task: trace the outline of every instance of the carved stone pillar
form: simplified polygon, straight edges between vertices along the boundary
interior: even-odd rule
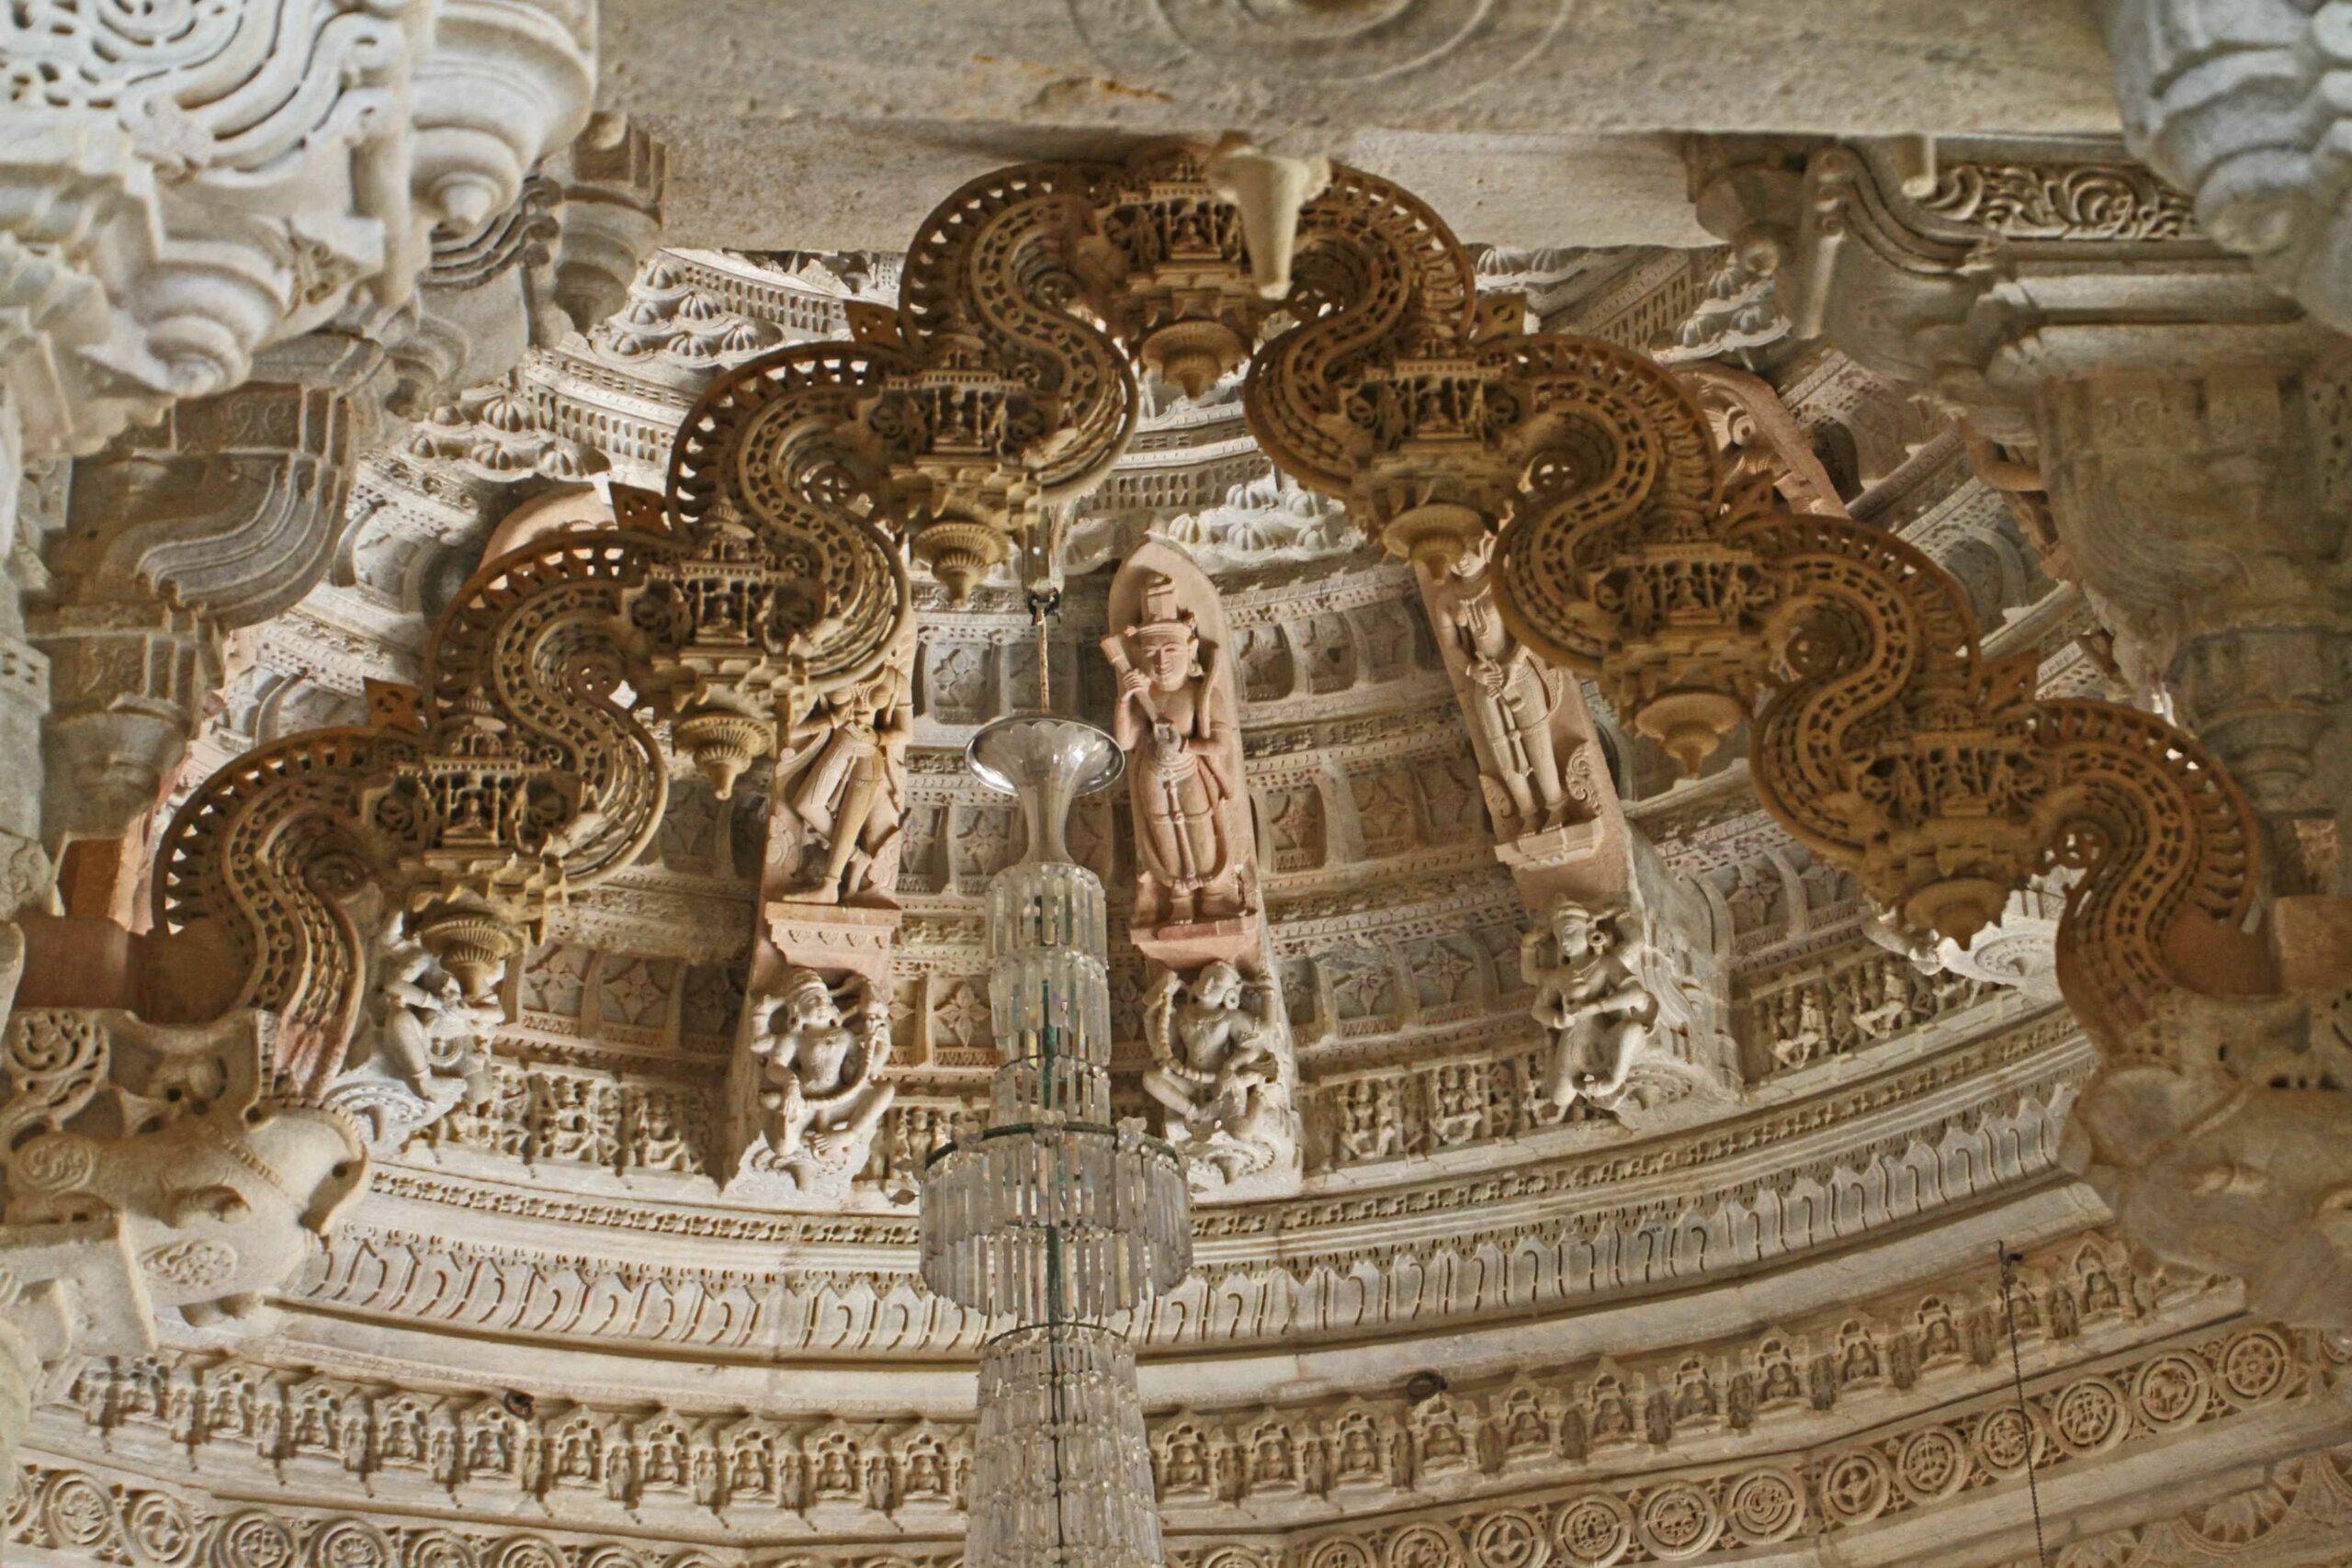
[[[28,489],[22,461],[22,434],[12,393],[0,386],[0,920],[47,893],[52,875],[41,836],[42,754],[41,731],[50,699],[50,660],[25,636],[21,591],[26,577],[38,575],[38,563],[24,515]],[[15,989],[12,966],[0,1002],[3,1008]]]
[[[381,351],[357,338],[322,336],[297,341],[263,357],[259,378],[234,391],[178,404],[154,428],[127,435],[102,456],[76,464],[65,528],[47,549],[51,581],[33,618],[32,640],[51,660],[53,704],[46,728],[50,761],[42,826],[50,841],[120,836],[159,800],[219,680],[222,633],[279,614],[310,591],[329,565],[355,449],[354,394],[380,361]]]
[[[216,396],[239,385],[264,347],[324,325],[346,310],[398,310],[412,295],[435,233],[471,233],[515,202],[533,166],[581,131],[594,94],[594,7],[520,0],[392,0],[359,14],[259,0],[230,8],[200,28],[157,28],[106,11],[0,15],[0,52],[37,87],[15,96],[0,174],[0,377],[20,398],[31,457],[85,454],[184,398]]]
[[[2333,0],[2104,0],[2100,6],[2127,140],[2135,152],[2194,198],[2198,221],[2218,242],[2248,256],[2265,279],[2337,331],[2352,332],[2352,160],[2345,153],[2352,110],[2338,84],[2352,66],[2352,4]]]
[[[1155,1065],[1143,1077],[1166,1138],[1185,1154],[1195,1191],[1237,1198],[1271,1196],[1295,1190],[1302,1172],[1295,1055],[1262,913],[1258,849],[1242,760],[1231,645],[1214,585],[1181,548],[1150,539],[1128,557],[1111,583],[1102,650],[1117,680],[1112,731],[1126,753],[1138,883],[1129,935],[1148,961],[1144,1025]]]
[[[2342,837],[2351,807],[2352,598],[2343,575],[2346,544],[2352,539],[2352,469],[2340,448],[2340,427],[2352,405],[2352,342],[2324,364],[2229,367],[2169,373],[2125,371],[2046,381],[2037,403],[2036,426],[2055,528],[2071,567],[2118,637],[2128,638],[2172,694],[2180,719],[2226,763],[2268,823],[2282,892],[2352,892],[2352,867],[2304,842],[2314,829]]]

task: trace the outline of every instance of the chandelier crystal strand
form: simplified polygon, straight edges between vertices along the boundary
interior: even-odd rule
[[[1191,1266],[1189,1196],[1181,1156],[1136,1121],[1113,1122],[1104,891],[1096,876],[1069,859],[1064,830],[1072,800],[1114,782],[1125,760],[1110,736],[1084,723],[1035,713],[988,725],[967,748],[967,766],[982,782],[1018,799],[1028,833],[1025,857],[992,878],[987,895],[992,1029],[1003,1060],[991,1083],[989,1124],[932,1155],[922,1195],[922,1270],[927,1286],[960,1304],[1014,1324],[984,1347],[967,1561],[971,1568],[1157,1568],[1164,1557],[1131,1345],[1111,1321],[1179,1281]]]

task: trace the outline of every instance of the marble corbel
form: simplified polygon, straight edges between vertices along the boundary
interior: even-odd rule
[[[1131,938],[1147,961],[1144,1027],[1154,1062],[1143,1079],[1165,1138],[1186,1155],[1193,1189],[1204,1197],[1264,1198],[1296,1190],[1302,1172],[1295,1056],[1261,903],[1258,846],[1242,764],[1230,645],[1213,584],[1187,555],[1164,540],[1150,540],[1130,555],[1112,581],[1102,650],[1117,682],[1113,734],[1126,751],[1138,864]]]
[[[837,1208],[846,1205],[855,1179],[866,1169],[879,1125],[895,1102],[896,1086],[881,1080],[892,1050],[888,995],[855,972],[838,985],[815,969],[794,965],[776,976],[772,989],[754,996],[747,1005],[735,1113],[741,1144],[729,1185],[729,1192],[796,1200],[800,1206]]]
[[[30,641],[50,661],[51,705],[46,723],[42,829],[49,843],[120,837],[160,800],[220,678],[223,634],[282,613],[321,579],[329,564],[366,415],[357,395],[382,358],[376,345],[335,333],[293,341],[263,355],[256,378],[232,392],[180,402],[159,423],[74,465],[63,528],[45,545],[50,581],[28,615]]]
[[[2338,332],[2352,332],[2352,109],[2339,84],[2352,68],[2352,3],[2326,0],[2100,0],[2101,16],[2127,143],[2158,173],[2193,197],[2198,222],[2217,242],[2249,257],[2261,277]]]
[[[157,1315],[172,1314],[196,1328],[244,1333],[266,1329],[275,1314],[268,1299],[307,1259],[368,1180],[368,1157],[350,1119],[332,1109],[286,1104],[272,1094],[267,1071],[274,1019],[247,1010],[199,1027],[156,1026],[114,1010],[25,1007],[12,1014],[0,1039],[0,1464],[23,1429],[25,1407],[56,1369],[84,1355],[135,1355],[153,1350]]]
[[[2270,898],[2264,928],[2227,956],[2235,996],[2166,995],[2147,1023],[2112,1035],[2073,1108],[2066,1156],[2152,1251],[2183,1268],[2244,1275],[2257,1307],[2302,1325],[2352,1324],[2352,1162],[2351,1066],[2339,1013],[2352,978],[2343,834],[2352,811],[2345,732],[2352,632],[2342,566],[2349,513],[2328,433],[2346,398],[2352,344],[2301,315],[2199,221],[2206,212],[2126,156],[2052,144],[1952,141],[1819,146],[1777,166],[1801,168],[1785,291],[1801,333],[1826,338],[1873,372],[1936,396],[1967,418],[1981,473],[2045,513],[2047,563],[2079,584],[2116,637],[2119,661],[2154,673],[2181,722],[2224,764],[2256,812]],[[1785,203],[1785,179],[1747,187]]]

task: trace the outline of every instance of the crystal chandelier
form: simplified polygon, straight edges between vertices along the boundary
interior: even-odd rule
[[[932,1154],[921,1198],[922,1279],[934,1292],[1013,1325],[989,1340],[981,1353],[978,1427],[966,1560],[970,1568],[1159,1568],[1164,1556],[1131,1345],[1111,1321],[1178,1281],[1190,1267],[1189,1197],[1181,1156],[1136,1121],[1113,1122],[1104,893],[1099,879],[1069,859],[1064,829],[1071,802],[1116,780],[1125,758],[1108,734],[1079,721],[1036,714],[1012,716],[984,728],[967,748],[967,766],[985,784],[1019,799],[1026,826],[1027,854],[989,884],[987,923],[993,1033],[1004,1061],[993,1077],[988,1126]]]

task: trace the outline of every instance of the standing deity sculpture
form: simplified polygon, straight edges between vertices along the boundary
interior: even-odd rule
[[[1490,570],[1493,536],[1483,536],[1426,585],[1425,601],[1470,727],[1498,838],[1510,839],[1561,826],[1573,813],[1553,737],[1553,720],[1566,676],[1546,669],[1502,624]]]
[[[1238,761],[1238,728],[1222,649],[1201,635],[1193,612],[1179,605],[1176,581],[1157,571],[1144,577],[1137,617],[1102,643],[1119,682],[1112,733],[1126,753],[1141,874],[1134,922],[1140,929],[1238,920],[1254,910],[1255,896]]]
[[[1157,1066],[1144,1074],[1143,1088],[1165,1111],[1165,1136],[1192,1161],[1195,1185],[1222,1185],[1289,1163],[1295,1158],[1297,1137],[1283,1028],[1270,983],[1246,978],[1233,964],[1216,960],[1189,979],[1172,970],[1162,972],[1145,1002],[1145,1032]]]
[[[1640,915],[1627,904],[1589,905],[1565,897],[1552,905],[1543,924],[1522,939],[1521,961],[1523,976],[1537,989],[1531,1013],[1552,1037],[1554,1055],[1544,1090],[1551,1103],[1565,1110],[1581,1100],[1601,1111],[1616,1113],[1630,1100],[1643,1103],[1644,1078],[1688,1077],[1665,1046],[1665,1034],[1676,1023],[1686,1022],[1671,987],[1653,984],[1644,971],[1650,949]]]
[[[896,1087],[878,1081],[890,1052],[888,1009],[876,1003],[863,980],[853,980],[844,998],[814,969],[787,968],[775,993],[752,1004],[750,1050],[759,1071],[756,1091],[761,1134],[742,1156],[745,1169],[788,1178],[796,1192],[833,1202],[846,1197],[853,1179],[867,1162],[876,1131],[896,1099]]]
[[[799,902],[890,907],[904,815],[905,756],[913,721],[905,652],[866,678],[824,699],[806,719],[791,727],[785,740],[790,759],[778,773],[777,793],[801,828],[800,834],[777,839],[776,851],[804,856],[800,883],[789,896]],[[827,846],[822,867],[808,870],[806,845],[812,838]]]
[[[364,1024],[348,1055],[345,1070],[327,1091],[327,1101],[360,1120],[375,1143],[396,1141],[437,1120],[461,1103],[478,1107],[490,1101],[495,1091],[491,1042],[505,1013],[497,1000],[469,1000],[460,981],[440,965],[396,914],[380,925],[368,958],[372,981]]]

